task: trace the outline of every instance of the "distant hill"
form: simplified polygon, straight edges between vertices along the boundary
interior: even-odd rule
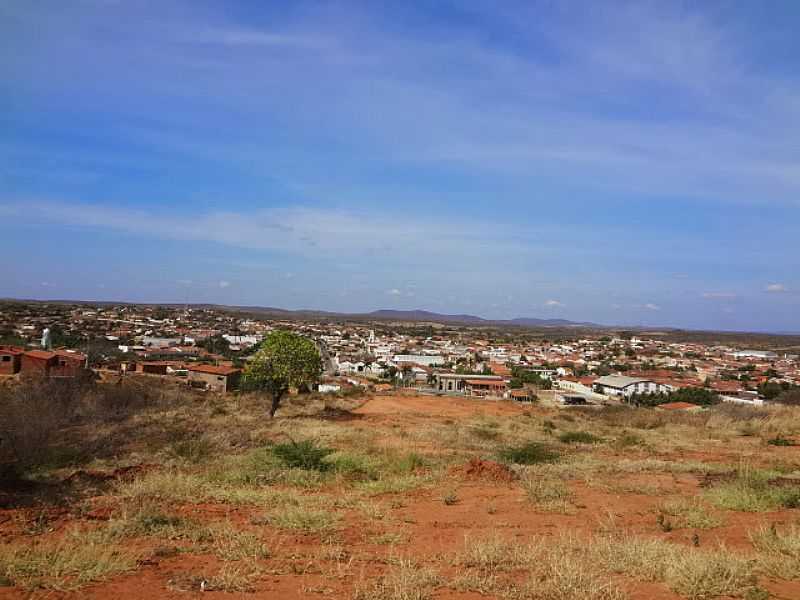
[[[421,310],[395,310],[385,309],[371,312],[359,316],[381,320],[389,320],[423,322],[452,323],[479,325],[507,325],[529,327],[602,327],[599,325],[588,322],[575,322],[563,319],[516,318],[508,320],[493,320],[467,314],[444,314]]]
[[[43,304],[68,304],[90,306],[110,306],[119,305],[179,308],[186,306],[195,310],[218,309],[244,313],[249,313],[289,320],[297,318],[376,320],[385,321],[424,322],[447,324],[459,324],[481,326],[559,327],[586,327],[607,329],[608,327],[589,322],[577,322],[561,319],[517,318],[506,320],[493,320],[467,314],[445,314],[422,310],[405,310],[383,309],[365,313],[346,313],[304,309],[292,310],[274,307],[229,305],[202,303],[195,304],[146,302],[66,300],[68,299],[46,300],[0,298],[0,302],[29,302]]]

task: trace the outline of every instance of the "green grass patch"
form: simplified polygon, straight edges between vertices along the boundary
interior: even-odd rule
[[[589,432],[583,431],[570,431],[562,433],[558,436],[559,442],[571,444],[575,443],[592,444],[600,443],[603,439]]]
[[[800,508],[800,485],[793,484],[789,481],[775,478],[772,473],[744,467],[738,470],[733,479],[722,482],[708,490],[705,494],[706,498],[715,505],[723,509],[750,512],[762,512],[787,508]]]
[[[271,449],[272,453],[284,464],[288,467],[322,472],[328,470],[331,466],[329,462],[325,461],[326,457],[335,451],[330,448],[320,446],[313,440],[303,440],[299,442],[291,441],[287,443],[276,444]]]
[[[553,462],[559,458],[559,453],[544,444],[536,442],[529,442],[522,445],[508,447],[500,450],[499,455],[500,459],[508,463],[524,465],[529,465]]]

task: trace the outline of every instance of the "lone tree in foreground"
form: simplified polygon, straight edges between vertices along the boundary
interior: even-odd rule
[[[244,377],[244,385],[246,389],[258,390],[270,394],[272,401],[270,409],[270,417],[274,417],[281,401],[291,388],[298,389],[309,386],[317,380],[322,372],[322,363],[320,355],[314,343],[309,339],[289,331],[280,330],[272,332],[267,336],[245,370]]]

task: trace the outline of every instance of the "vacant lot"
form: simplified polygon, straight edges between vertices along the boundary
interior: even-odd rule
[[[183,598],[202,593],[211,597],[395,599],[541,599],[800,598],[800,456],[793,442],[800,431],[800,410],[719,407],[699,414],[669,414],[646,409],[560,410],[500,402],[408,395],[327,399],[295,396],[272,422],[265,415],[266,404],[251,396],[221,398],[175,389],[155,389],[151,381],[141,386],[73,391],[83,399],[68,419],[54,423],[55,435],[40,437],[38,451],[14,477],[8,468],[0,492],[0,598]]]

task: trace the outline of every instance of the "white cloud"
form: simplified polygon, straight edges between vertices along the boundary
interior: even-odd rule
[[[395,288],[392,289],[388,290],[387,290],[386,294],[394,296],[398,296],[402,294],[402,293],[399,289]]]
[[[563,307],[564,305],[563,303],[557,300],[551,299],[549,300],[548,300],[544,303],[546,307]]]
[[[229,281],[221,280],[218,284],[220,288],[224,288],[223,289],[228,287],[231,285]]]
[[[345,257],[363,259],[366,254],[374,258],[430,261],[430,257],[481,260],[489,264],[508,255],[529,255],[533,249],[513,226],[496,225],[490,232],[479,223],[451,218],[445,231],[434,222],[424,219],[405,219],[402,227],[398,227],[394,218],[382,214],[295,206],[249,212],[195,212],[191,215],[124,208],[111,205],[59,202],[19,201],[0,206],[0,216],[24,218],[28,222],[49,222],[116,231],[165,239],[213,242],[242,248],[278,251],[308,257],[328,259]],[[191,281],[179,281],[186,286]]]
[[[652,303],[646,303],[645,305],[644,303],[644,308],[648,310],[657,311],[661,310],[661,308],[659,305]]]
[[[732,299],[737,297],[736,293],[720,292],[704,292],[702,295],[703,298],[710,299]]]
[[[765,292],[770,293],[784,293],[788,291],[787,287],[783,284],[779,283],[775,283],[766,285]]]

